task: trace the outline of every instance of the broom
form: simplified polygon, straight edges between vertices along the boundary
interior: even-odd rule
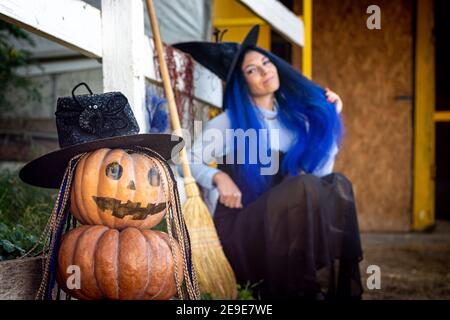
[[[199,189],[191,173],[185,147],[180,151],[180,159],[183,171],[186,197],[186,201],[183,206],[182,210],[184,214],[186,225],[190,234],[193,263],[197,271],[197,277],[201,292],[211,294],[213,298],[224,299],[235,299],[237,296],[236,281],[234,273],[224,253],[212,219],[207,207],[203,201],[200,195]],[[170,82],[168,70],[164,56],[162,43],[155,11],[152,0],[146,0],[147,7],[158,57],[161,75],[167,100],[172,127],[175,134],[182,136],[181,128],[173,92]]]

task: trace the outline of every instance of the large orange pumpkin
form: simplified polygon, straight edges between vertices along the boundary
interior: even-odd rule
[[[161,165],[152,159],[139,153],[130,153],[121,149],[114,149],[102,148],[88,154],[81,160],[77,166],[71,193],[71,212],[82,224],[103,225],[121,230],[127,227],[150,228],[157,225],[165,215],[167,210],[168,183],[162,169]]]
[[[72,230],[65,234],[62,240],[58,258],[57,280],[61,288],[72,296],[79,299],[137,299],[141,300],[158,299],[168,299],[176,294],[175,270],[168,235],[160,231],[142,230],[130,227],[120,231],[102,226],[82,226]],[[75,276],[70,266],[79,266],[80,289],[68,289],[67,284],[68,277]],[[175,240],[177,267],[180,283],[183,279],[182,254]],[[72,283],[73,277],[68,282]]]

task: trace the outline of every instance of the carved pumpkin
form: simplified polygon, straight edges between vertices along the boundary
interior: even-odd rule
[[[141,300],[158,299],[168,299],[176,294],[176,287],[174,271],[174,263],[168,235],[160,231],[142,230],[130,227],[120,231],[102,226],[81,226],[70,231],[63,236],[58,257],[57,280],[61,288],[72,296],[79,299],[137,299]],[[178,242],[174,241],[176,249],[177,267],[180,283],[183,281],[182,257]],[[73,281],[75,274],[69,266],[79,266],[80,289],[67,288],[77,281]]]
[[[164,172],[159,163],[139,153],[129,153],[125,150],[102,148],[90,153],[84,157],[77,166],[71,193],[71,211],[75,218],[83,224],[98,225],[103,225],[121,230],[127,227],[134,227],[143,229],[155,226],[160,222],[166,213],[166,206],[168,191],[168,184],[163,173],[161,177],[159,172]]]

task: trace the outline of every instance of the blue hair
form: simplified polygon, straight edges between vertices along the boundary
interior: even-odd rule
[[[325,165],[334,145],[340,146],[342,140],[343,130],[342,122],[334,104],[328,102],[323,88],[308,79],[282,59],[262,49],[255,47],[251,49],[259,52],[268,57],[277,68],[281,87],[274,93],[278,104],[278,116],[282,124],[294,134],[294,140],[285,155],[281,164],[281,173],[295,176],[301,172],[312,173]],[[237,67],[225,89],[223,106],[227,111],[230,118],[232,129],[241,129],[245,131],[249,129],[261,129],[265,126],[258,118],[256,111],[250,97],[250,93],[243,74],[240,67]],[[242,198],[244,206],[253,201],[260,195],[269,189],[274,176],[262,175],[260,170],[264,167],[259,161],[255,164],[249,163],[249,144],[245,143],[245,162],[242,166],[238,166],[238,173],[241,178],[238,186],[245,191]],[[259,148],[267,146],[268,150],[263,150],[269,157],[271,153],[270,145],[260,143],[261,137],[257,134],[257,150],[259,155]],[[236,160],[236,147],[233,153]],[[238,65],[242,63],[243,54]]]

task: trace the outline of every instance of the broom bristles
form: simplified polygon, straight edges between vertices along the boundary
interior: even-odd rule
[[[186,192],[187,198],[183,206],[183,210],[186,225],[188,229],[190,237],[193,262],[196,268],[198,281],[201,292],[211,294],[212,297],[218,299],[236,299],[237,295],[236,279],[233,271],[223,251],[214,223],[207,207],[199,195],[198,188],[195,184],[186,185]],[[194,190],[190,190],[192,186],[195,186]]]

